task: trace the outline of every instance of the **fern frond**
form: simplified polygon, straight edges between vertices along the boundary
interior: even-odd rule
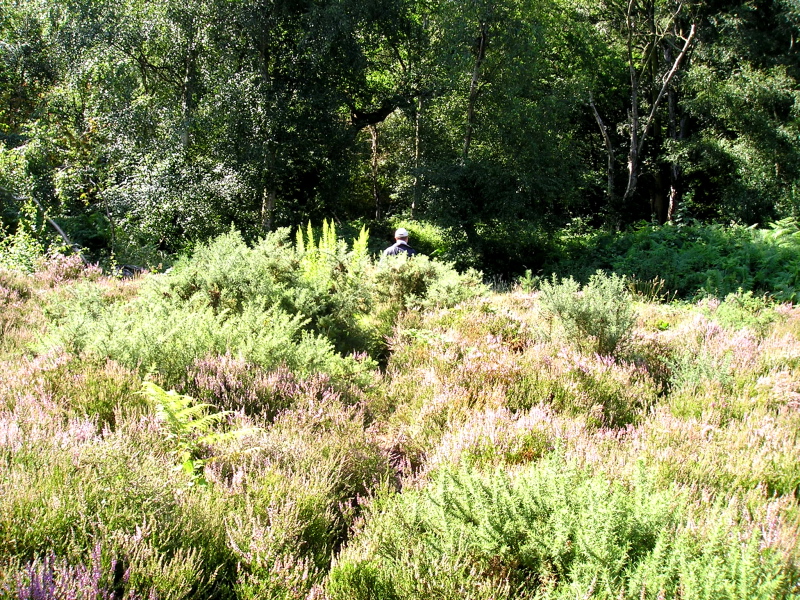
[[[232,412],[226,411],[213,413],[209,412],[214,406],[204,403],[194,403],[194,399],[189,396],[179,394],[173,390],[166,391],[150,381],[145,381],[140,393],[146,396],[155,406],[157,418],[166,423],[172,434],[182,438],[186,437],[195,432],[202,434],[212,430],[213,426],[225,419]]]

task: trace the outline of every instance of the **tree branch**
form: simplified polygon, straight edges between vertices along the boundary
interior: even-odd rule
[[[613,146],[606,127],[598,111],[590,93],[589,104],[594,114],[596,120],[600,129],[606,145],[608,158],[607,175],[608,180],[607,185],[607,194],[609,198],[613,198],[613,183],[614,157]]]
[[[637,151],[641,153],[645,139],[653,120],[656,111],[664,97],[670,83],[677,71],[693,40],[696,30],[696,25],[692,24],[689,34],[685,41],[684,46],[679,55],[676,59],[671,69],[665,78],[661,88],[648,116],[639,141]]]

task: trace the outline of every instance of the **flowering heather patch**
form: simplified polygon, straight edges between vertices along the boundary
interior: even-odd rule
[[[761,488],[771,494],[792,495],[800,485],[800,440],[797,435],[800,425],[800,413],[795,411],[791,414],[776,416],[767,412],[755,411],[740,420],[733,420],[720,425],[712,417],[702,420],[678,418],[662,411],[643,429],[640,456],[666,481],[676,481],[688,484],[697,484],[720,492]]]
[[[30,563],[5,585],[6,591],[21,600],[141,600],[141,596],[130,590],[123,592],[128,582],[128,574],[119,568],[120,564],[113,560],[109,570],[104,568],[99,544],[91,552],[89,565],[82,564],[70,565],[66,559],[59,559],[53,553],[41,560],[36,560]],[[157,596],[153,592],[147,600],[156,600]]]
[[[195,360],[187,374],[187,382],[178,389],[200,400],[209,402],[224,410],[241,410],[250,415],[258,415],[271,421],[279,412],[292,406],[299,398],[316,398],[322,402],[330,397],[344,398],[354,402],[361,394],[357,386],[339,384],[326,373],[316,373],[301,378],[283,365],[271,370],[263,369],[243,358],[227,354],[216,356],[209,356]]]
[[[96,265],[86,264],[79,254],[66,255],[55,253],[44,256],[37,266],[33,276],[38,281],[49,287],[54,287],[68,281],[80,280],[97,281],[102,275],[102,269]]]
[[[311,346],[293,345],[295,364],[286,363],[283,345],[306,339],[299,321],[296,337],[262,335],[270,322],[263,312],[248,313],[248,329],[222,329],[211,345],[192,344],[199,334],[172,321],[152,323],[160,313],[148,305],[157,286],[137,296],[142,281],[31,278],[11,281],[0,276],[16,315],[0,357],[0,587],[34,594],[103,598],[319,599],[464,597],[491,598],[619,597],[624,598],[710,597],[794,597],[800,576],[798,489],[800,485],[800,309],[741,298],[697,305],[636,303],[636,326],[614,357],[593,355],[584,346],[559,342],[536,294],[494,294],[447,308],[410,310],[400,316],[384,372],[373,371],[364,354],[349,357],[359,369],[296,368],[315,355]],[[54,314],[75,301],[89,312],[103,306],[127,324],[133,302],[150,323],[135,337],[143,356],[164,358],[153,381],[231,413],[209,421],[209,436],[196,444],[199,478],[175,468],[182,439],[155,418],[155,408],[140,393],[142,364],[93,359],[81,351],[80,311],[69,334],[77,351],[33,352],[20,344],[38,334],[44,309]],[[123,353],[134,347],[122,327],[100,340]],[[92,551],[102,546],[102,576],[92,580]],[[229,346],[231,336],[240,336],[240,349]]]
[[[587,427],[578,420],[558,416],[549,406],[539,406],[525,412],[515,412],[503,407],[474,413],[462,424],[447,431],[426,462],[427,469],[434,470],[449,465],[457,466],[463,464],[489,469],[537,461],[554,450],[556,445],[567,440],[575,440],[587,435]]]
[[[39,412],[43,410],[66,417],[88,417],[95,421],[101,429],[104,424],[113,426],[118,412],[134,412],[143,408],[143,401],[134,394],[141,384],[138,375],[112,361],[96,361],[80,360],[73,356],[57,351],[52,351],[33,358],[23,357],[6,362],[7,368],[0,373],[0,397],[10,410]]]

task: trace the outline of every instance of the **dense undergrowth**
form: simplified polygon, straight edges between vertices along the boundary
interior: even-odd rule
[[[686,303],[657,303],[623,277],[594,274],[587,285],[555,277],[539,283],[542,290],[490,293],[474,274],[460,275],[446,264],[423,259],[376,262],[366,252],[366,237],[347,247],[329,226],[322,237],[277,233],[249,247],[234,232],[200,248],[166,273],[129,280],[110,278],[63,257],[44,262],[31,274],[0,270],[0,596],[12,598],[267,598],[282,599],[531,598],[792,598],[800,596],[800,509],[800,309],[743,292]]]
[[[628,276],[636,284],[650,286],[654,280],[659,280],[662,294],[688,299],[701,295],[724,297],[739,290],[760,295],[766,294],[781,302],[796,302],[800,296],[800,229],[795,219],[786,219],[763,228],[692,223],[661,226],[646,225],[616,234],[577,227],[557,235],[541,266],[541,273],[547,277],[553,272],[571,275],[584,282],[598,269]]]

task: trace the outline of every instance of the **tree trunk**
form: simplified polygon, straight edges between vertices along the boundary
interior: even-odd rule
[[[589,104],[591,107],[605,143],[607,155],[607,189],[606,191],[607,201],[611,204],[614,198],[614,179],[615,159],[613,146],[607,129],[591,97]]]
[[[262,190],[261,215],[261,229],[266,232],[272,231],[273,227],[273,220],[276,201],[276,191],[274,187],[270,186],[265,186]]]
[[[413,220],[413,215],[419,200],[420,192],[420,169],[421,147],[421,115],[423,107],[422,95],[417,98],[417,103],[414,118],[415,116],[414,151],[414,169],[413,194],[411,208],[411,217]]]
[[[475,59],[468,100],[464,141],[462,156],[462,164],[467,161],[472,140],[473,133],[475,108],[480,89],[481,69],[485,57],[488,40],[488,24],[483,21],[480,24],[480,33],[475,45]]]
[[[684,41],[684,46],[672,65],[671,69],[663,78],[663,82],[659,92],[651,107],[649,114],[639,135],[638,90],[640,80],[633,61],[632,42],[632,26],[629,15],[628,26],[628,56],[632,90],[631,97],[631,108],[629,113],[630,137],[630,145],[628,162],[629,178],[627,187],[623,198],[628,199],[635,193],[638,181],[639,159],[648,133],[653,123],[657,111],[667,92],[670,88],[671,81],[677,72],[693,41],[697,26],[692,25],[688,36]]]
[[[639,129],[638,95],[639,89],[639,78],[634,61],[633,45],[634,41],[633,25],[631,11],[634,2],[630,2],[626,19],[627,33],[627,54],[631,87],[631,106],[628,112],[628,123],[630,128],[628,159],[628,182],[623,197],[623,201],[629,199],[635,191],[638,183],[639,153],[640,146],[638,137]]]
[[[377,126],[373,124],[368,127],[371,137],[371,178],[373,199],[375,207],[375,218],[380,220],[382,215],[382,209],[380,196],[378,172],[379,162],[379,142]]]

